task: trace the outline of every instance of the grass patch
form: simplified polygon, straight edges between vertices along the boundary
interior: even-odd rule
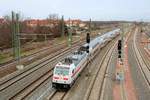
[[[7,62],[13,59],[12,58],[10,55],[6,54],[4,54],[0,53],[0,64]]]
[[[4,58],[4,57],[1,53],[0,55],[0,63],[2,63]]]

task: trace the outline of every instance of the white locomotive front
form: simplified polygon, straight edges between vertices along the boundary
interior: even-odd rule
[[[67,88],[69,83],[70,85],[71,83],[70,70],[71,66],[75,66],[73,64],[67,65],[65,65],[61,63],[60,63],[56,65],[54,69],[53,77],[52,84],[54,88],[55,86],[55,88],[59,86],[60,87],[63,85],[64,88]]]
[[[87,54],[86,52],[82,51],[75,51],[75,52],[64,59],[56,65],[54,69],[52,82],[52,86],[56,88],[68,88],[72,85],[74,81],[77,77],[84,67],[84,64],[86,64]]]

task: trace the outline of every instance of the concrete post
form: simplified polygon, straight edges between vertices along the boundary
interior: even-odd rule
[[[61,26],[62,26],[61,32],[62,30],[62,37],[64,37],[64,16],[62,16],[62,22],[61,20],[62,24]]]

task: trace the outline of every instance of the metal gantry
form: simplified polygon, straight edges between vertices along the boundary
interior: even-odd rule
[[[92,22],[90,17],[89,28],[89,32],[91,35],[91,22]]]
[[[70,23],[70,17],[69,20],[69,25],[68,38],[68,46],[71,47],[72,43],[71,45],[72,41],[72,35]]]
[[[18,63],[17,65],[20,65],[20,60],[21,56],[20,51],[20,40],[19,35],[20,37],[19,23],[19,14],[12,11],[12,41],[13,51],[13,55],[16,61],[17,59]]]
[[[64,16],[62,16],[62,19],[61,24],[62,22],[61,28],[62,34],[61,34],[64,39]]]
[[[12,12],[12,40],[13,48],[14,58],[17,60],[21,59],[20,58],[20,39],[19,38],[20,34],[19,31],[20,33],[19,28],[19,14],[14,14],[16,13]]]

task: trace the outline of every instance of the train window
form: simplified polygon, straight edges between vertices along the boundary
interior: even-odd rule
[[[69,75],[69,68],[63,67],[56,67],[55,72],[56,75],[65,75],[63,76]]]
[[[71,64],[72,62],[73,61],[69,58],[65,58],[65,63]]]

